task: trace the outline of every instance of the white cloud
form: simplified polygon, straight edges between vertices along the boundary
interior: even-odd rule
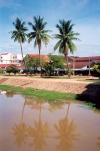
[[[17,8],[21,6],[22,5],[15,0],[0,0],[0,7],[4,7],[9,8],[7,7]]]

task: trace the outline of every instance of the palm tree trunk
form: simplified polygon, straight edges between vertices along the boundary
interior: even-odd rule
[[[39,58],[41,71],[41,77],[42,75],[42,65],[41,58],[40,49],[41,45],[40,47],[41,44],[38,45],[39,51]]]
[[[22,57],[22,59],[25,66],[25,60],[24,59],[22,47],[22,43],[20,41],[20,45]]]
[[[70,70],[69,66],[68,62],[69,63],[68,59],[68,55],[66,56],[65,56],[67,63],[68,75],[68,78],[70,78]]]

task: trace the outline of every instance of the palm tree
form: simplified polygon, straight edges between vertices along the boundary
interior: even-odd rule
[[[26,39],[27,34],[25,32],[28,30],[25,26],[25,22],[23,22],[18,18],[17,17],[14,23],[13,21],[13,24],[15,28],[16,29],[10,32],[12,34],[11,39],[14,39],[14,41],[18,41],[18,43],[20,43],[21,52],[22,56],[22,60],[25,61],[23,60],[24,56],[23,57],[22,43],[23,43],[27,40]],[[25,62],[24,63],[25,65]]]
[[[34,44],[34,49],[37,45],[38,46],[39,54],[40,66],[42,70],[41,57],[40,59],[40,54],[42,43],[42,41],[45,45],[46,46],[49,42],[49,38],[50,38],[52,37],[47,34],[47,33],[51,31],[49,30],[45,30],[45,25],[46,27],[47,22],[43,22],[43,20],[44,18],[39,17],[41,16],[34,17],[36,16],[33,17],[34,23],[33,25],[30,21],[28,24],[32,27],[33,32],[30,32],[28,35],[28,39],[29,37],[28,42],[29,42],[33,40],[34,39],[35,39]]]
[[[76,47],[74,43],[73,44],[73,40],[80,40],[76,37],[74,37],[79,35],[79,33],[74,33],[73,28],[74,24],[71,24],[71,20],[66,21],[63,19],[64,20],[59,20],[59,24],[56,25],[57,29],[59,30],[59,34],[55,34],[54,37],[54,38],[59,39],[59,40],[54,47],[54,51],[58,49],[59,47],[59,53],[60,53],[64,54],[65,58],[67,61],[68,75],[70,76],[69,70],[68,59],[68,51],[70,50],[71,53],[73,54],[73,53],[76,49]]]

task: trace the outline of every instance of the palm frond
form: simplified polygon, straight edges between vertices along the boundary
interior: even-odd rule
[[[54,47],[54,51],[58,49],[61,44],[61,40],[59,40]]]

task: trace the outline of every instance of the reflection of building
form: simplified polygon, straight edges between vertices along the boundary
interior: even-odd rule
[[[22,55],[20,54],[4,53],[2,54],[0,54],[0,67],[5,68],[10,65],[14,64],[15,65],[20,66],[22,62]]]

